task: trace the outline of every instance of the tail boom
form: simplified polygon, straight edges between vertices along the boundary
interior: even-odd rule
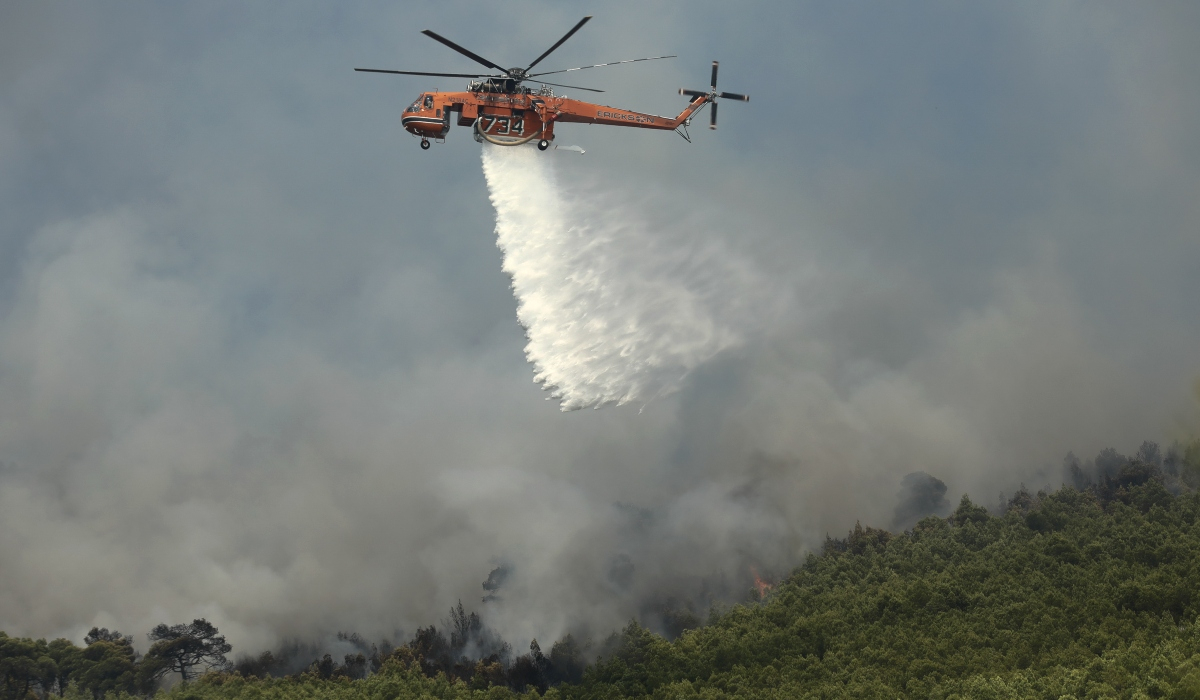
[[[698,110],[708,102],[707,96],[698,96],[678,116],[673,118],[643,113],[568,99],[563,99],[548,116],[548,121],[595,124],[665,130],[674,130],[684,123]]]

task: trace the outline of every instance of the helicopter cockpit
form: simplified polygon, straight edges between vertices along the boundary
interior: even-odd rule
[[[430,95],[422,95],[415,100],[405,111],[407,112],[416,113],[420,112],[425,109],[432,109],[433,105],[433,97]]]

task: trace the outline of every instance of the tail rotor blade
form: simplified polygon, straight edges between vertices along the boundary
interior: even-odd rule
[[[708,94],[708,93],[701,91],[690,90],[681,88],[678,94],[693,97],[704,96]]]
[[[714,101],[711,105],[710,128],[714,130],[717,128],[717,111],[718,103]]]
[[[748,102],[749,98],[747,95],[735,94],[737,93],[722,92],[719,96],[720,98],[727,99],[738,100]]]
[[[714,60],[712,64],[712,70],[710,86],[714,92],[717,81],[718,69],[718,61]]]

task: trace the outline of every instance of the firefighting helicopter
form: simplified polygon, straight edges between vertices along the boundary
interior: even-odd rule
[[[522,83],[538,77],[626,63],[674,58],[670,56],[642,58],[536,73],[529,72],[593,18],[587,15],[561,38],[525,68],[504,68],[429,30],[422,33],[499,74],[473,74],[354,68],[362,72],[472,79],[464,92],[424,92],[405,110],[401,120],[404,129],[421,138],[420,147],[428,150],[431,138],[442,143],[450,128],[453,112],[459,126],[472,127],[475,140],[501,146],[518,146],[536,139],[539,150],[546,150],[554,139],[554,127],[557,122],[597,124],[675,131],[691,142],[687,129],[693,116],[711,103],[710,128],[715,129],[717,122],[717,98],[748,101],[748,95],[716,91],[718,61],[713,61],[709,91],[680,89],[678,93],[692,98],[687,107],[676,117],[664,117],[586,102],[554,94],[553,87],[600,93],[604,90],[538,81],[539,88],[526,87]]]

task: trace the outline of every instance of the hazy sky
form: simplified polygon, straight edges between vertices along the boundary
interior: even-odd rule
[[[241,651],[344,629],[379,635],[438,621],[459,597],[514,640],[617,626],[661,596],[743,585],[750,565],[780,575],[823,537],[862,523],[889,525],[903,475],[924,470],[988,506],[1020,484],[1057,484],[1062,456],[1182,438],[1198,426],[1192,384],[1200,373],[1200,5],[1191,2],[663,3],[78,3],[19,1],[0,5],[0,628],[12,634],[81,636],[91,625],[115,626],[140,640],[152,625],[208,616]],[[504,65],[525,65],[587,13],[596,18],[543,64],[549,69],[669,53],[679,58],[573,73],[574,83],[606,90],[598,102],[664,115],[680,111],[679,87],[704,88],[713,58],[722,61],[718,88],[752,96],[721,107],[719,131],[693,127],[694,144],[667,133],[564,124],[557,138],[588,153],[545,152],[568,200],[622,222],[624,254],[653,256],[745,329],[741,341],[695,368],[676,394],[652,402],[562,414],[536,383],[499,249],[478,146],[461,127],[427,152],[399,126],[400,111],[423,89],[463,90],[463,80],[355,74],[352,67],[472,72],[477,66],[418,33],[428,27]],[[514,571],[500,601],[481,606],[481,582],[502,563]]]

